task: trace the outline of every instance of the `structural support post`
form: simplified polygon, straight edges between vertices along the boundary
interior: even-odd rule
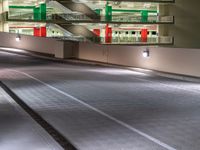
[[[110,25],[107,24],[105,30],[105,43],[112,43],[112,28],[108,26]]]
[[[107,2],[105,10],[105,17],[106,21],[112,21],[112,6],[109,6]]]

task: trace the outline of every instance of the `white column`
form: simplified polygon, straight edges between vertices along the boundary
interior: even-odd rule
[[[3,32],[9,32],[9,27],[8,23],[4,22],[3,25]]]
[[[9,10],[9,4],[8,0],[3,0],[3,5],[2,12],[10,11]]]

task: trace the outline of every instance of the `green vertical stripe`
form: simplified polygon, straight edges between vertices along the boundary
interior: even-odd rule
[[[40,12],[40,8],[39,7],[35,7],[33,10],[34,16],[34,20],[36,21],[41,20]]]
[[[142,19],[141,17],[141,22],[148,22],[148,11],[147,10],[143,10],[141,13]]]
[[[42,20],[46,20],[46,4],[44,3],[45,4],[40,4],[40,16],[41,14],[40,19]]]
[[[110,6],[106,4],[105,13],[105,15],[106,21],[112,21],[112,6]]]

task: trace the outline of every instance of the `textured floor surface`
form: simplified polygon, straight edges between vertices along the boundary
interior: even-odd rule
[[[163,150],[167,149],[172,150],[200,150],[200,84],[176,80],[120,69],[96,66],[67,64],[55,63],[34,58],[0,52],[0,79],[16,93],[23,101],[36,111],[67,138],[80,150]]]
[[[23,111],[7,93],[1,88],[0,89],[0,150],[53,150],[62,150],[62,149],[42,128]]]

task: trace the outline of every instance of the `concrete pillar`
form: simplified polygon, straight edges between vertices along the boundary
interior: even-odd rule
[[[3,4],[2,0],[0,0],[0,15],[3,11]]]
[[[3,32],[1,31],[5,32],[9,32],[9,28],[8,23],[5,23],[3,19],[2,14],[4,12],[9,11],[9,4],[8,0],[1,0],[0,3],[0,31]]]
[[[3,0],[3,5],[2,12],[10,11],[9,10],[9,4],[8,0]]]
[[[0,32],[4,31],[3,30],[3,23],[2,20],[3,22],[2,17],[3,8],[3,4],[2,0],[0,0]]]
[[[9,32],[9,27],[8,23],[4,22],[2,22],[2,24],[3,30],[2,28],[3,32]]]
[[[163,4],[159,4],[159,16],[169,16],[169,5]],[[169,25],[160,25],[159,24],[158,29],[159,36],[168,36],[168,31],[169,33],[168,26]]]
[[[168,16],[169,15],[169,11],[170,5],[164,4],[159,4],[159,15],[162,16]]]

